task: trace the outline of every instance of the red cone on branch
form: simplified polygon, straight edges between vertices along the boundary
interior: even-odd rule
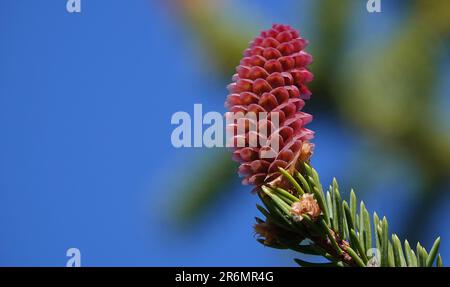
[[[274,112],[278,114],[279,124],[276,130],[268,130],[266,139],[279,139],[279,145],[274,157],[268,158],[260,153],[267,148],[259,143],[255,146],[234,147],[233,159],[240,163],[239,174],[244,178],[243,183],[259,186],[275,179],[279,176],[279,166],[288,170],[294,169],[299,162],[307,161],[312,153],[313,145],[309,142],[314,133],[303,126],[312,121],[312,116],[300,111],[305,104],[304,100],[310,99],[311,93],[306,84],[312,81],[314,75],[306,68],[312,61],[312,56],[302,50],[307,46],[308,41],[300,37],[299,33],[289,26],[274,24],[271,29],[264,31],[250,43],[249,48],[244,51],[244,56],[237,67],[232,83],[228,87],[229,93],[225,105],[231,113],[268,112]],[[236,134],[236,121],[229,124],[226,128],[235,132],[234,143],[240,138],[247,144],[252,134],[247,123],[245,127],[245,134]],[[272,127],[271,115],[264,119],[258,118],[255,124],[259,128],[265,126]],[[258,128],[257,136],[262,137]]]

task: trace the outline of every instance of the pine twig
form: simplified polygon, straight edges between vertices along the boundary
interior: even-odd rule
[[[281,249],[289,249],[302,254],[315,255],[324,258],[328,262],[320,263],[313,263],[298,259],[294,259],[300,266],[369,267],[387,266],[394,267],[422,267],[443,266],[442,259],[439,253],[440,238],[438,237],[429,252],[418,243],[415,254],[406,239],[403,245],[397,235],[388,233],[388,223],[386,217],[381,220],[375,212],[371,220],[364,203],[360,203],[359,214],[356,209],[357,204],[355,192],[351,192],[349,203],[341,198],[338,184],[335,178],[325,196],[317,172],[305,162],[303,172],[295,171],[293,177],[288,171],[280,169],[282,176],[293,186],[288,190],[277,187],[263,186],[259,195],[265,207],[258,205],[258,208],[265,217],[265,221],[258,218],[255,227],[259,242],[266,246]],[[372,244],[372,234],[375,240]]]

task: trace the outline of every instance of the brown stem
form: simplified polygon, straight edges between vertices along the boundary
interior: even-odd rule
[[[352,257],[346,251],[349,244],[346,240],[340,239],[337,235],[333,230],[331,230],[334,238],[338,244],[343,254],[339,254],[335,249],[331,243],[330,239],[317,236],[310,236],[313,242],[332,256],[337,259],[352,267],[356,267],[357,265],[354,261]]]

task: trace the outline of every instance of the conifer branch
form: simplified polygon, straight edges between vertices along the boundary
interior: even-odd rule
[[[266,246],[279,249],[289,249],[302,254],[314,255],[324,258],[327,262],[319,263],[306,262],[300,259],[294,259],[299,266],[370,267],[422,267],[443,266],[442,259],[439,253],[440,238],[438,236],[429,252],[417,242],[416,253],[412,250],[407,240],[402,243],[396,234],[389,234],[387,218],[383,217],[381,221],[375,212],[372,219],[363,202],[360,202],[360,209],[356,211],[357,201],[355,193],[351,190],[349,202],[341,198],[338,184],[335,178],[329,189],[324,193],[317,172],[305,162],[301,171],[295,171],[293,176],[285,170],[280,168],[281,175],[292,185],[287,190],[276,186],[264,185],[258,193],[264,206],[257,205],[258,210],[262,213],[265,219],[256,218],[255,231],[258,236],[258,242]]]
[[[225,104],[229,111],[228,115],[240,115],[238,120],[233,117],[227,124],[227,130],[232,131],[233,159],[240,163],[238,171],[243,178],[243,184],[253,185],[264,206],[256,206],[266,219],[256,218],[255,230],[259,242],[267,246],[279,249],[290,249],[300,253],[320,256],[326,259],[327,263],[313,263],[298,259],[294,259],[300,266],[390,266],[394,267],[417,266],[423,267],[442,266],[442,259],[438,252],[440,241],[438,237],[429,252],[417,242],[415,252],[406,240],[402,243],[396,234],[389,234],[388,221],[384,216],[381,220],[375,212],[371,218],[363,202],[358,205],[355,193],[351,190],[349,202],[341,198],[336,178],[325,193],[317,172],[308,164],[315,146],[311,141],[315,133],[304,126],[313,120],[311,115],[301,110],[312,94],[307,85],[313,80],[313,75],[308,67],[312,62],[312,56],[305,51],[309,41],[300,36],[299,32],[288,25],[275,24],[269,29],[263,31],[250,42],[232,78],[232,82],[227,87],[229,92]],[[277,143],[275,148],[271,147],[272,142]],[[271,157],[265,156],[270,150]],[[270,136],[266,133],[270,126]]]

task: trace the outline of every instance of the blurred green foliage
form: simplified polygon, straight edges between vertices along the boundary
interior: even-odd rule
[[[237,164],[232,160],[228,151],[220,151],[211,154],[205,159],[198,162],[187,172],[182,175],[184,178],[180,182],[179,186],[175,185],[174,188],[177,190],[183,190],[182,196],[175,201],[176,205],[175,210],[179,210],[175,215],[179,224],[185,228],[189,228],[198,216],[202,214],[209,205],[210,202],[219,197],[220,193],[228,190],[231,185],[233,177],[236,175]]]

